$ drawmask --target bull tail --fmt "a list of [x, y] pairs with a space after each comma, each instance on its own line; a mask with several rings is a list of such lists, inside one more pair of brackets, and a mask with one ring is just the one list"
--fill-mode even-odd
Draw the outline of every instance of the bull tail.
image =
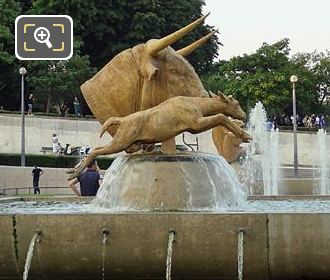
[[110, 118], [106, 120], [106, 121], [102, 126], [100, 134], [100, 138], [102, 137], [105, 132], [106, 131], [107, 131], [110, 126], [116, 125], [120, 125], [122, 121], [120, 117], [110, 117]]

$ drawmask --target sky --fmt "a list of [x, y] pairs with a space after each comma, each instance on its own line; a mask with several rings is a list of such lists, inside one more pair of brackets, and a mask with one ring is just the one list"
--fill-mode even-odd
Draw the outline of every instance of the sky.
[[219, 48], [219, 59], [226, 59], [246, 53], [249, 54], [254, 52], [261, 46], [263, 42], [272, 43], [276, 42], [284, 38], [290, 38], [290, 43], [291, 55], [300, 52], [324, 51], [330, 48], [330, 0], [205, 0], [206, 4], [203, 13], [212, 12], [206, 20], [206, 24], [216, 27], [220, 33], [219, 37], [220, 41], [225, 46]]

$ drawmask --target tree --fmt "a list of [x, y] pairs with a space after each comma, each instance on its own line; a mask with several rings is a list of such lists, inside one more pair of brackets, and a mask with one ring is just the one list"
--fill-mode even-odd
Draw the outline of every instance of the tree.
[[271, 45], [264, 43], [254, 54], [235, 57], [227, 61], [223, 61], [219, 62], [216, 74], [213, 74], [203, 78], [205, 84], [207, 89], [215, 91], [219, 90], [232, 95], [237, 98], [244, 108], [247, 110], [253, 106], [257, 101], [261, 101], [269, 112], [273, 114], [280, 112], [292, 102], [291, 91], [291, 86], [289, 80], [290, 76], [294, 74], [298, 76], [299, 80], [297, 88], [298, 103], [302, 111], [309, 110], [315, 102], [314, 80], [313, 73], [303, 65], [297, 64], [289, 59], [289, 39], [284, 39]]
[[[64, 108], [62, 102], [70, 99], [73, 93], [79, 91], [78, 77], [82, 83], [89, 74], [77, 76], [68, 80], [68, 72], [73, 73], [79, 72], [77, 67], [82, 67], [81, 71], [86, 71], [90, 73], [95, 68], [99, 69], [120, 52], [152, 38], [160, 38], [167, 35], [188, 24], [202, 15], [203, 0], [133, 0], [97, 0], [86, 1], [82, 0], [18, 0], [0, 0], [0, 105], [8, 109], [19, 109], [19, 76], [17, 72], [19, 67], [24, 66], [28, 69], [27, 80], [27, 91], [36, 93], [35, 102], [35, 108], [42, 108], [48, 111], [57, 99], [62, 101], [56, 101], [62, 112]], [[80, 52], [68, 62], [59, 63], [43, 61], [25, 62], [18, 61], [14, 55], [14, 25], [15, 19], [20, 13], [29, 14], [67, 14], [73, 18], [74, 28], [74, 41], [83, 43], [76, 49]], [[199, 73], [205, 73], [212, 65], [212, 61], [217, 55], [217, 36], [214, 36], [210, 41], [187, 57]], [[188, 34], [172, 46], [176, 49], [182, 48], [207, 34], [213, 29], [209, 26], [203, 24]]]
[[314, 77], [315, 83], [315, 89], [317, 93], [315, 102], [320, 106], [323, 105], [327, 107], [329, 106], [330, 92], [330, 51], [326, 51], [325, 53], [321, 52], [319, 53], [315, 51], [311, 53], [299, 53], [294, 56], [292, 60], [296, 63], [304, 67], [312, 72]]
[[[56, 0], [52, 1], [44, 0], [34, 0], [33, 13], [42, 14], [68, 14], [73, 18], [75, 35], [81, 38], [84, 43], [81, 53], [89, 55], [92, 66], [99, 68], [103, 66], [118, 53], [126, 49], [134, 46], [140, 43], [144, 43], [151, 38], [159, 38], [167, 35], [188, 24], [202, 15], [202, 7], [205, 1], [197, 0], [183, 0], [179, 1], [171, 0], [166, 1], [160, 0], [117, 0], [111, 1], [105, 0], [93, 1], [75, 0], [77, 1], [63, 0]], [[216, 35], [211, 41], [190, 55], [189, 59], [198, 72], [203, 72], [211, 65], [213, 60], [217, 55], [217, 46], [218, 40]], [[210, 32], [212, 28], [204, 24], [173, 45], [176, 49], [191, 43]]]
[[[74, 55], [70, 60], [64, 61], [36, 61], [30, 62], [29, 67], [31, 69], [31, 73], [29, 74], [28, 81], [35, 94], [35, 100], [37, 103], [44, 104], [44, 109], [48, 114], [53, 104], [61, 116], [65, 116], [66, 112], [71, 107], [74, 97], [77, 96], [82, 101], [83, 98], [80, 91], [80, 86], [86, 79], [90, 78], [95, 71], [94, 69], [90, 67], [88, 56], [80, 56], [79, 50], [76, 50]], [[80, 44], [75, 44], [78, 49]]]
[[13, 0], [0, 0], [0, 70], [0, 106], [8, 107], [13, 109], [16, 102], [19, 98], [19, 93], [16, 97], [15, 95], [18, 91], [17, 83], [18, 79], [18, 69], [15, 64], [14, 37], [14, 26], [15, 18], [20, 14], [21, 10], [20, 6], [18, 2]]

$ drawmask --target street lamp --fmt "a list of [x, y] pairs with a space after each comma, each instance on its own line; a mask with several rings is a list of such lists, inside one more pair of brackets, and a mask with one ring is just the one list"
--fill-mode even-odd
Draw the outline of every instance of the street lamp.
[[21, 166], [25, 166], [25, 113], [24, 94], [24, 76], [27, 72], [27, 70], [23, 67], [22, 66], [19, 70], [19, 74], [21, 75]]
[[290, 78], [290, 80], [292, 84], [293, 104], [293, 125], [294, 143], [294, 176], [297, 177], [298, 175], [298, 162], [297, 143], [297, 123], [296, 114], [297, 116], [296, 109], [296, 100], [295, 85], [298, 80], [298, 77], [294, 75], [293, 74]]

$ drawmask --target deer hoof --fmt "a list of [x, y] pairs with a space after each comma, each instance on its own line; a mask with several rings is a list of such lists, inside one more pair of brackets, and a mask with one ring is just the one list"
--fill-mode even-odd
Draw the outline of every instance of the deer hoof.
[[241, 138], [243, 142], [248, 143], [252, 140], [252, 138], [248, 133], [244, 133]]
[[70, 174], [69, 173], [68, 180], [71, 180], [77, 178], [79, 176], [79, 172], [76, 171], [74, 172]]

